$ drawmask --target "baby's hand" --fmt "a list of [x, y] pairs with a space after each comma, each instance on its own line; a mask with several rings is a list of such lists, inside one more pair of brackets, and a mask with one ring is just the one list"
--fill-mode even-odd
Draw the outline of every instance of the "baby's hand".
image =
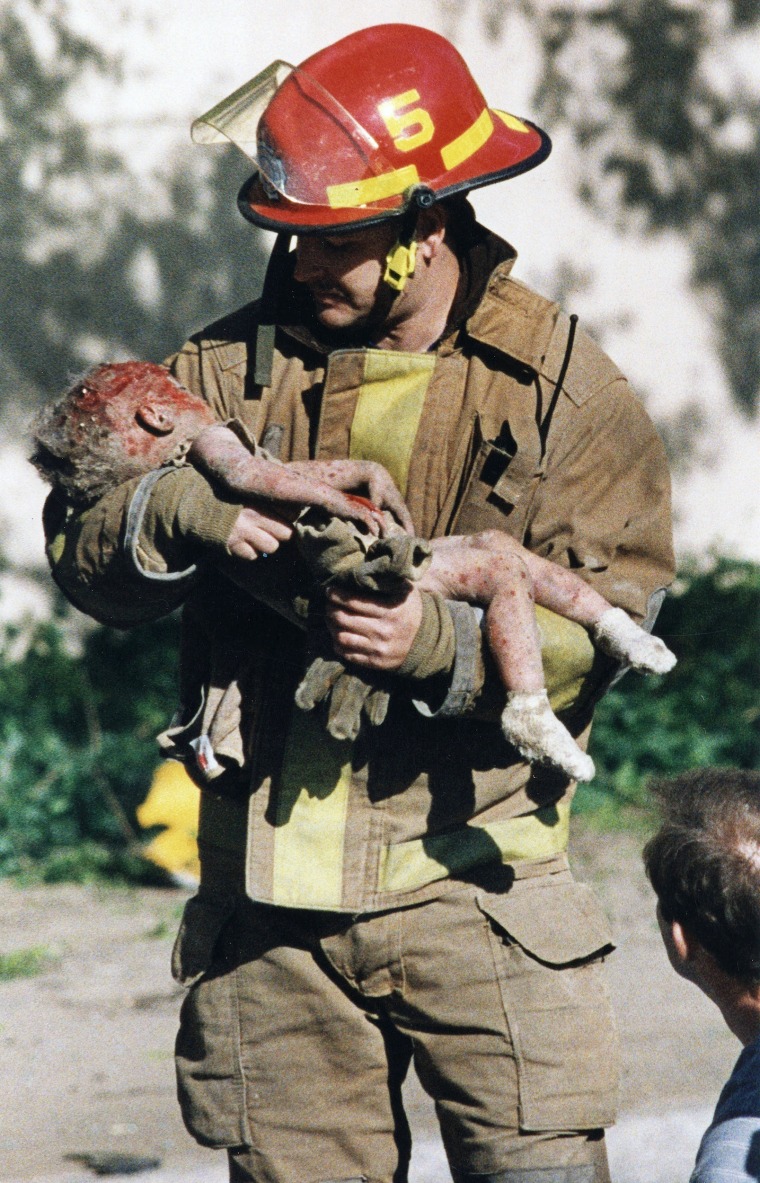
[[[370, 502], [374, 509], [375, 519], [382, 534], [393, 533], [393, 529], [388, 527], [388, 513], [399, 523], [408, 534], [415, 534], [411, 517], [404, 501], [391, 476], [381, 464], [372, 461], [345, 459], [293, 462], [285, 466], [292, 471], [325, 483], [345, 493], [359, 489], [366, 490]], [[323, 500], [318, 503], [332, 509], [340, 516], [356, 518], [361, 516], [357, 512], [347, 513], [345, 509], [336, 509]], [[385, 511], [384, 520], [379, 510]]]
[[381, 464], [369, 461], [360, 462], [366, 467], [368, 473], [365, 477], [370, 499], [374, 504], [389, 511], [403, 527], [407, 533], [414, 534], [414, 526], [408, 509], [401, 495], [389, 473]]

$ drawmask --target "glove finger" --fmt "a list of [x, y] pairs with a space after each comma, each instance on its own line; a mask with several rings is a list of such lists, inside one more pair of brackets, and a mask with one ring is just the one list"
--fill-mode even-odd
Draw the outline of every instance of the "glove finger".
[[329, 694], [335, 684], [345, 672], [345, 668], [341, 662], [335, 659], [328, 660], [321, 657], [316, 657], [309, 666], [301, 682], [295, 692], [295, 703], [302, 709], [306, 711], [312, 710], [316, 704], [324, 700]]
[[359, 732], [363, 705], [372, 688], [360, 678], [344, 672], [334, 685], [330, 699], [327, 728], [329, 733], [335, 738], [341, 740], [354, 740]]
[[374, 689], [368, 696], [364, 704], [364, 708], [365, 714], [370, 724], [374, 726], [378, 726], [383, 723], [386, 717], [389, 704], [390, 696], [387, 691], [379, 689]]
[[431, 562], [431, 547], [425, 540], [402, 535], [375, 540], [368, 549], [366, 559], [355, 567], [351, 577], [360, 587], [389, 592], [401, 589], [407, 581], [418, 581]]

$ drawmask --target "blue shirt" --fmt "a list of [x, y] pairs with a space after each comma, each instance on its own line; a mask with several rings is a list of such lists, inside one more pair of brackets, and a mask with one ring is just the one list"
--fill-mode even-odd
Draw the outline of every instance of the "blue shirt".
[[712, 1122], [703, 1137], [690, 1183], [760, 1183], [760, 1036], [743, 1050], [728, 1081], [721, 1092]]

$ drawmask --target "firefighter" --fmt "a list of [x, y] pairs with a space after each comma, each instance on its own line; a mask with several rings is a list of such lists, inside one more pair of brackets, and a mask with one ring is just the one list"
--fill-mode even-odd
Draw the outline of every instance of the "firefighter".
[[[124, 627], [184, 604], [182, 709], [160, 741], [167, 753], [186, 760], [202, 787], [199, 829], [201, 888], [187, 906], [174, 951], [174, 974], [189, 986], [176, 1047], [180, 1102], [187, 1127], [202, 1144], [227, 1149], [233, 1183], [320, 1183], [331, 1180], [399, 1183], [407, 1177], [411, 1141], [400, 1089], [411, 1063], [434, 1102], [455, 1183], [600, 1183], [608, 1179], [603, 1131], [616, 1116], [617, 1046], [602, 962], [613, 946], [607, 920], [590, 890], [572, 879], [566, 853], [573, 783], [555, 768], [525, 763], [500, 735], [497, 684], [474, 608], [410, 587], [393, 599], [335, 589], [324, 609], [336, 657], [391, 691], [387, 717], [349, 742], [332, 739], [316, 714], [292, 709], [306, 660], [303, 632], [254, 597], [289, 554], [292, 526], [264, 505], [242, 507], [187, 465], [127, 481], [81, 513], [53, 495], [45, 513], [54, 575], [74, 603], [97, 618]], [[169, 362], [178, 380], [208, 401], [217, 419], [238, 421], [283, 461], [350, 458], [381, 462], [393, 476], [422, 538], [498, 530], [575, 572], [616, 606], [649, 627], [673, 572], [668, 474], [662, 444], [619, 370], [558, 306], [513, 279], [514, 248], [477, 223], [467, 193], [538, 166], [551, 150], [547, 135], [529, 121], [488, 106], [459, 52], [431, 30], [396, 23], [355, 32], [294, 67], [278, 61], [194, 123], [196, 142], [234, 142], [256, 165], [237, 202], [246, 219], [277, 234], [262, 297], [193, 336]], [[595, 702], [615, 671], [578, 625], [541, 614], [546, 681], [553, 706], [584, 748]], [[233, 670], [238, 724], [233, 743], [225, 732]]]

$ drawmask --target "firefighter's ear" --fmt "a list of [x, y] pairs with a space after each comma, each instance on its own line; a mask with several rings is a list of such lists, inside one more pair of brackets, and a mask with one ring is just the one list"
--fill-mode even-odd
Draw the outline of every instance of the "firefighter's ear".
[[418, 249], [423, 258], [430, 259], [438, 253], [443, 243], [446, 232], [446, 212], [440, 204], [436, 204], [429, 208], [420, 212], [417, 229]]
[[157, 401], [147, 400], [139, 405], [135, 413], [135, 417], [140, 426], [152, 434], [159, 436], [164, 436], [169, 434], [174, 430], [175, 424], [174, 416], [169, 408]]

